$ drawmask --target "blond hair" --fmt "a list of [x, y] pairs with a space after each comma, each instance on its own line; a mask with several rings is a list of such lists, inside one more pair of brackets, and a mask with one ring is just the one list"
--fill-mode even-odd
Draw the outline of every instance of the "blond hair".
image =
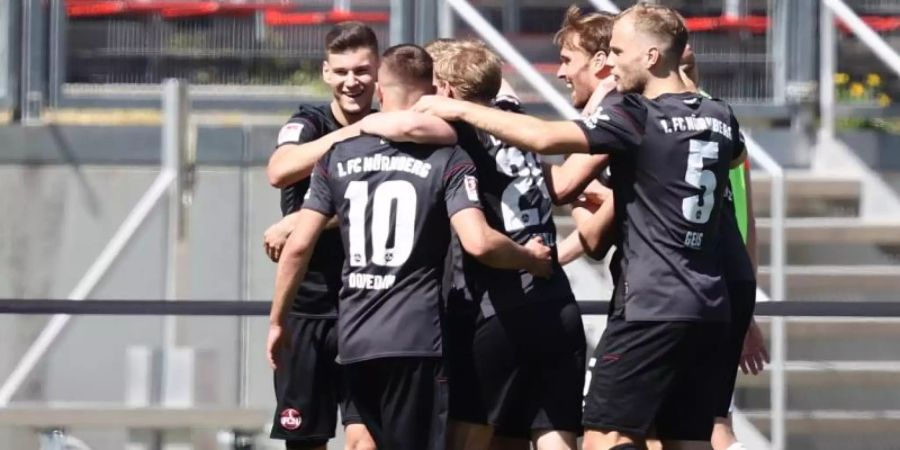
[[473, 40], [460, 41], [444, 42], [432, 47], [434, 62], [434, 76], [436, 80], [447, 82], [461, 99], [466, 100], [486, 103], [493, 100], [500, 88], [502, 80], [502, 60], [482, 42]]
[[[594, 55], [599, 52], [609, 53], [609, 47], [615, 15], [604, 12], [599, 12], [587, 14], [583, 14], [578, 6], [572, 5], [568, 9], [560, 29], [554, 36], [554, 42], [557, 46], [583, 50], [590, 55]], [[578, 46], [574, 44], [574, 37], [579, 37]]]
[[664, 45], [661, 51], [665, 59], [676, 65], [679, 63], [688, 41], [688, 32], [682, 16], [675, 10], [667, 6], [641, 2], [620, 13], [616, 20], [630, 15], [633, 19], [634, 27], [636, 31], [654, 36]]

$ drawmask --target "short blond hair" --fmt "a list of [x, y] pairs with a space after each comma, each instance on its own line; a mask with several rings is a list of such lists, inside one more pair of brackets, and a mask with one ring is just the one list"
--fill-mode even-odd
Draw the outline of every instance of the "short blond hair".
[[657, 38], [667, 47], [663, 49], [664, 58], [677, 66], [680, 60], [688, 41], [688, 32], [683, 17], [675, 10], [667, 6], [641, 2], [620, 13], [616, 20], [629, 16], [633, 16], [634, 26], [636, 31], [648, 34]]
[[435, 62], [440, 59], [457, 44], [463, 41], [460, 40], [449, 38], [440, 38], [430, 42], [424, 47]]
[[432, 56], [434, 60], [434, 76], [437, 80], [447, 82], [462, 100], [466, 100], [486, 103], [493, 100], [500, 88], [502, 81], [502, 60], [482, 42], [474, 40], [444, 42], [435, 47]]
[[[599, 12], [584, 14], [578, 6], [572, 4], [568, 9], [560, 29], [554, 36], [554, 43], [561, 47], [583, 50], [590, 55], [594, 55], [599, 52], [609, 53], [609, 45], [612, 33], [612, 29], [615, 16], [605, 12]], [[574, 43], [574, 36], [579, 38], [578, 47]]]

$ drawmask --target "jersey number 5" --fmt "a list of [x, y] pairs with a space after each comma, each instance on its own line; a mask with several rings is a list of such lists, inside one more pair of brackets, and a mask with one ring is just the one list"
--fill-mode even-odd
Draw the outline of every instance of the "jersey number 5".
[[[393, 180], [378, 184], [372, 197], [371, 232], [372, 252], [371, 263], [381, 266], [397, 267], [405, 263], [412, 252], [417, 204], [417, 196], [414, 186], [406, 180]], [[367, 245], [366, 214], [369, 201], [369, 183], [365, 181], [351, 181], [345, 193], [345, 198], [350, 201], [349, 214], [349, 245], [350, 267], [360, 267], [367, 265], [366, 249]], [[393, 236], [393, 248], [388, 248], [388, 240]], [[396, 201], [396, 208], [391, 207]]]
[[701, 190], [700, 194], [683, 199], [682, 208], [684, 217], [692, 223], [705, 224], [709, 219], [715, 204], [715, 190], [717, 186], [717, 181], [714, 173], [710, 170], [704, 170], [704, 160], [717, 160], [719, 155], [718, 142], [690, 140], [690, 144], [685, 181], [689, 184]]

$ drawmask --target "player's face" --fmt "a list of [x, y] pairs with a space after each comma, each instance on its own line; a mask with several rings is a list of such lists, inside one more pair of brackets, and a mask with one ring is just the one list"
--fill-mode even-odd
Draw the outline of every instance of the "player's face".
[[615, 22], [610, 43], [610, 55], [608, 63], [612, 68], [611, 72], [617, 82], [617, 89], [621, 92], [633, 92], [642, 93], [648, 77], [647, 51], [644, 41], [640, 39], [634, 28], [632, 19], [626, 16]]
[[570, 91], [570, 95], [573, 106], [577, 108], [584, 108], [599, 81], [594, 75], [591, 62], [591, 55], [579, 47], [580, 38], [575, 35], [562, 45], [560, 51], [560, 65], [557, 72], [557, 78], [563, 80]]
[[334, 100], [338, 102], [339, 107], [347, 114], [363, 114], [368, 112], [371, 107], [374, 92], [379, 60], [377, 54], [368, 48], [357, 48], [341, 53], [329, 53], [323, 65], [323, 79], [331, 87]]

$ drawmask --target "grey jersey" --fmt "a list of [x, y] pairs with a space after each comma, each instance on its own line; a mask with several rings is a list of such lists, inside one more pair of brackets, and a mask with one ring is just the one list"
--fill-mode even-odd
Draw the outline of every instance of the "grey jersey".
[[451, 148], [389, 142], [374, 136], [365, 135], [338, 143], [315, 167], [307, 201], [302, 206], [328, 215], [338, 215], [345, 252], [344, 283], [339, 300], [339, 358], [342, 364], [382, 357], [441, 356], [441, 283], [444, 262], [450, 239], [450, 217], [465, 208], [480, 207], [475, 166], [466, 153], [456, 146]]
[[728, 321], [730, 313], [721, 265], [720, 217], [730, 161], [743, 152], [743, 144], [735, 117], [724, 102], [689, 93], [663, 95], [652, 101], [636, 94], [625, 94], [618, 103], [601, 107], [589, 117], [576, 122], [586, 134], [592, 153], [611, 153], [611, 177], [616, 203], [616, 224], [620, 239], [620, 282], [627, 320], [666, 321]]
[[[526, 244], [533, 236], [541, 236], [547, 245], [555, 248], [556, 230], [552, 217], [552, 203], [544, 180], [541, 163], [537, 155], [509, 145], [484, 132], [463, 124], [456, 124], [459, 142], [474, 162], [479, 174], [479, 186], [486, 219], [491, 226], [519, 244]], [[558, 262], [554, 262], [553, 275], [549, 278], [538, 278], [524, 270], [504, 270], [487, 267], [463, 251], [456, 239], [452, 249], [454, 274], [450, 296], [450, 307], [459, 299], [478, 302], [487, 318], [497, 312], [541, 301], [575, 301], [568, 279]], [[504, 111], [521, 112], [521, 106], [515, 98], [504, 97], [496, 99], [493, 106]]]

